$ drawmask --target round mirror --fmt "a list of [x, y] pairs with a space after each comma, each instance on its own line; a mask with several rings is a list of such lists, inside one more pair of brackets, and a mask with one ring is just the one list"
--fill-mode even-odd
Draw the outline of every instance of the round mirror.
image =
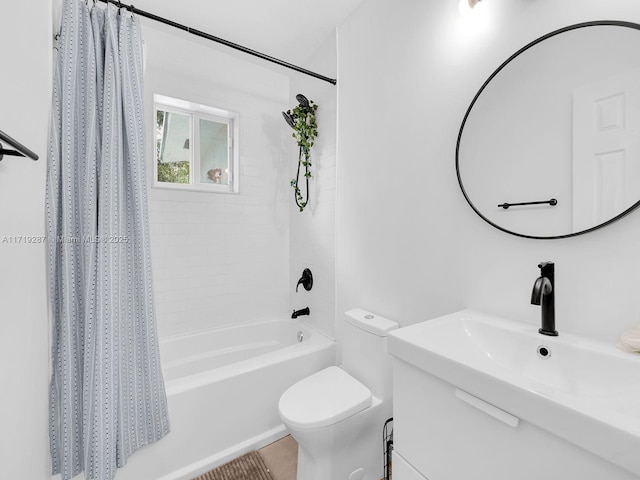
[[640, 24], [614, 21], [597, 21], [574, 25], [552, 32], [530, 43], [515, 53], [494, 71], [476, 94], [463, 119], [456, 148], [456, 168], [461, 189], [470, 206], [487, 222], [505, 232], [522, 237], [546, 239], [570, 237], [600, 228], [624, 216], [640, 204], [640, 33]]

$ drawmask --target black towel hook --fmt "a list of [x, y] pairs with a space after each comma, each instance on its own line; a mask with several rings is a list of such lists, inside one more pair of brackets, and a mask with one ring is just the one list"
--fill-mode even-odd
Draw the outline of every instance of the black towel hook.
[[16, 150], [5, 149], [0, 142], [0, 162], [4, 155], [16, 156], [23, 157], [27, 157], [33, 160], [38, 160], [38, 155], [5, 133], [0, 129], [0, 141], [8, 144]]

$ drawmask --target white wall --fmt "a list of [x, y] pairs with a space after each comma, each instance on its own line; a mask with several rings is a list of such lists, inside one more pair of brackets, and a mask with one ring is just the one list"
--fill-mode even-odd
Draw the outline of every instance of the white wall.
[[[292, 187], [287, 193], [289, 200], [290, 246], [290, 273], [291, 309], [298, 309], [309, 306], [311, 311], [308, 322], [330, 336], [334, 336], [335, 300], [335, 206], [336, 172], [336, 120], [337, 88], [332, 84], [300, 74], [294, 74], [291, 80], [290, 97], [287, 109], [298, 105], [294, 95], [301, 93], [318, 105], [316, 118], [318, 125], [318, 135], [311, 151], [312, 177], [309, 182], [310, 196], [308, 205], [302, 213], [296, 205]], [[332, 33], [308, 60], [303, 63], [306, 68], [331, 78], [336, 78], [337, 61], [336, 54], [336, 36]], [[287, 127], [288, 154], [290, 159], [288, 174], [294, 179], [298, 160], [298, 147], [291, 135], [292, 131]], [[313, 288], [308, 293], [301, 285], [296, 294], [295, 286], [305, 268], [310, 268], [314, 278]]]
[[[149, 188], [149, 201], [155, 290], [159, 333], [161, 337], [238, 322], [267, 318], [287, 318], [289, 310], [289, 263], [288, 188], [287, 127], [280, 113], [288, 105], [289, 79], [287, 72], [274, 70], [209, 42], [145, 21], [143, 33], [146, 45], [145, 103], [147, 109], [149, 145], [153, 145], [153, 94], [159, 94], [238, 112], [240, 116], [240, 193], [236, 195]], [[148, 151], [149, 181], [151, 186], [154, 151]]]
[[32, 2], [5, 2], [2, 9], [3, 24], [0, 30], [3, 70], [0, 80], [0, 129], [41, 156], [37, 162], [24, 158], [6, 157], [0, 163], [0, 381], [2, 392], [0, 399], [0, 465], [2, 478], [46, 479], [50, 477], [48, 442], [49, 321], [47, 315], [45, 244], [8, 243], [13, 236], [41, 237], [45, 233], [44, 204], [51, 75], [51, 4], [44, 0]]
[[472, 97], [490, 73], [517, 49], [545, 33], [570, 24], [596, 19], [617, 19], [640, 22], [640, 6], [636, 0], [612, 0], [605, 2], [584, 2], [576, 0], [484, 0], [475, 15], [463, 19], [457, 12], [457, 1], [427, 2], [416, 0], [368, 0], [339, 28], [338, 179], [337, 250], [338, 312], [360, 305], [407, 325], [469, 306], [538, 325], [541, 309], [530, 304], [530, 293], [541, 260], [556, 261], [556, 314], [558, 331], [572, 331], [614, 342], [623, 330], [640, 322], [640, 211], [598, 231], [567, 240], [530, 240], [511, 236], [490, 227], [468, 207], [459, 189], [454, 168], [455, 143], [462, 118]]

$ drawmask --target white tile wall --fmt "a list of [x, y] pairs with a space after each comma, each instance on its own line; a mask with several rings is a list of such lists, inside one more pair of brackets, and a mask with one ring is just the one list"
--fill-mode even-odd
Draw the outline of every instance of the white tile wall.
[[[313, 78], [296, 75], [292, 78], [290, 96], [290, 107], [296, 106], [295, 94], [301, 93], [318, 104], [317, 117], [319, 135], [311, 152], [312, 173], [309, 204], [301, 214], [294, 201], [293, 191], [289, 192], [291, 309], [297, 309], [309, 306], [311, 311], [308, 321], [328, 335], [335, 337], [335, 213], [336, 173], [336, 121], [337, 87]], [[336, 78], [336, 37], [332, 34], [305, 64], [322, 74]], [[295, 286], [303, 271], [307, 267], [311, 269], [314, 277], [314, 288], [308, 293], [300, 286], [299, 293], [295, 293]], [[290, 154], [290, 177], [294, 178], [297, 165], [297, 147], [291, 137], [292, 150]]]
[[[145, 35], [147, 46], [146, 90], [148, 109], [152, 118], [153, 94], [157, 93], [234, 111], [240, 113], [240, 194], [226, 194], [149, 188], [149, 201], [153, 262], [158, 328], [161, 337], [234, 323], [267, 318], [286, 318], [289, 314], [289, 233], [287, 189], [289, 185], [283, 138], [287, 132], [280, 113], [288, 103], [289, 79], [283, 74], [210, 47], [149, 28]], [[150, 151], [149, 166], [154, 161]], [[175, 46], [177, 41], [189, 44]]]

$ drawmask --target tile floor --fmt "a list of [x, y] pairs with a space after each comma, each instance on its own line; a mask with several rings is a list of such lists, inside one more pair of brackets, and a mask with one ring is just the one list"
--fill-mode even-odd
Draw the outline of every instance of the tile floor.
[[290, 435], [285, 437], [262, 448], [259, 451], [272, 475], [275, 480], [296, 480], [298, 444]]
[[272, 475], [275, 480], [296, 480], [297, 466], [297, 455], [298, 445], [291, 435], [287, 436], [262, 448], [259, 451]]

